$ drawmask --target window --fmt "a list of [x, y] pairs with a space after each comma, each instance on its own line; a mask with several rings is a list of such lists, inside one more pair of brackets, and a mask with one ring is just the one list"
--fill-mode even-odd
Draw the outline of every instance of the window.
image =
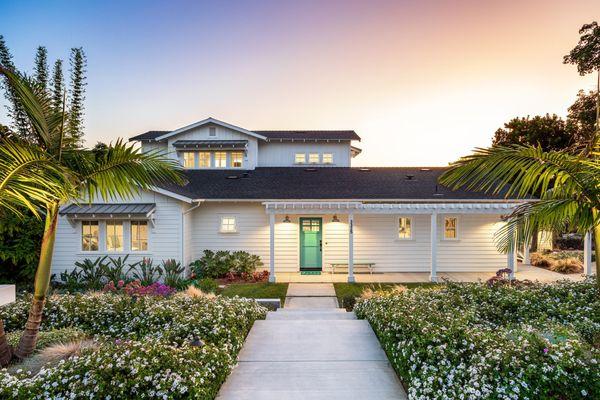
[[214, 153], [215, 159], [215, 167], [218, 168], [224, 168], [226, 167], [226, 163], [227, 153], [225, 152], [216, 152]]
[[216, 136], [216, 127], [209, 127], [209, 136], [214, 137]]
[[309, 156], [309, 163], [314, 164], [319, 163], [320, 159], [319, 153], [310, 153]]
[[201, 168], [210, 168], [211, 161], [211, 157], [209, 152], [199, 152], [198, 155], [198, 167]]
[[444, 222], [444, 238], [447, 239], [456, 239], [457, 237], [457, 218], [455, 217], [445, 217]]
[[331, 153], [323, 153], [323, 164], [333, 164], [333, 154]]
[[143, 251], [148, 250], [148, 232], [147, 221], [131, 221], [131, 251]]
[[231, 166], [235, 168], [240, 168], [242, 167], [243, 157], [243, 153], [241, 152], [232, 152], [231, 155]]
[[195, 153], [193, 152], [183, 152], [183, 164], [184, 168], [194, 168], [195, 166]]
[[99, 236], [99, 232], [98, 221], [82, 221], [82, 251], [98, 251]]
[[297, 164], [301, 164], [305, 163], [306, 159], [305, 157], [306, 157], [304, 153], [296, 153], [295, 156], [295, 163]]
[[106, 223], [106, 251], [123, 251], [123, 222], [114, 222], [110, 221]]
[[401, 239], [412, 239], [412, 222], [411, 218], [405, 217], [400, 217], [399, 219], [399, 223], [398, 238]]
[[237, 232], [236, 219], [235, 217], [221, 217], [221, 219], [220, 232], [225, 233], [230, 233]]

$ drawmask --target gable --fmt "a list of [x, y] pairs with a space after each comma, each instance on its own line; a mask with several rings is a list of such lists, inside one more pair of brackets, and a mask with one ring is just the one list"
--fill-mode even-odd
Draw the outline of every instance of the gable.
[[215, 126], [223, 128], [230, 131], [236, 132], [242, 135], [252, 137], [257, 139], [266, 140], [265, 136], [256, 133], [234, 125], [210, 117], [208, 118], [186, 126], [164, 134], [155, 137], [154, 139], [158, 141], [171, 138], [181, 135], [183, 133], [194, 131], [198, 132], [204, 127]]

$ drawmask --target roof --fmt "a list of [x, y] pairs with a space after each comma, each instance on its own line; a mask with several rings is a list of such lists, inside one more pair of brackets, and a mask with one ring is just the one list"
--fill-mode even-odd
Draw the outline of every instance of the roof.
[[178, 140], [173, 143], [173, 147], [180, 148], [187, 148], [210, 149], [214, 148], [221, 149], [245, 149], [249, 141], [245, 140]]
[[155, 210], [157, 204], [151, 203], [112, 204], [96, 203], [90, 204], [72, 204], [67, 206], [60, 210], [60, 215], [97, 215], [140, 215], [147, 216]]
[[161, 189], [192, 199], [209, 199], [275, 200], [343, 200], [432, 201], [504, 200], [503, 196], [459, 190], [453, 191], [437, 183], [438, 178], [447, 169], [438, 167], [428, 168], [409, 167], [399, 168], [364, 168], [332, 167], [308, 168], [296, 167], [263, 167], [248, 171], [222, 170], [185, 170], [189, 182], [184, 187], [168, 184], [161, 185]]
[[360, 141], [361, 139], [354, 130], [285, 130], [281, 131], [273, 130], [255, 130], [254, 132], [266, 137], [270, 140], [317, 140], [321, 141], [326, 140], [355, 140]]
[[[303, 130], [265, 131], [259, 130], [252, 133], [265, 137], [269, 140], [280, 140], [284, 141], [299, 140], [316, 140], [320, 141], [329, 140], [355, 140], [360, 141], [361, 139], [354, 130]], [[162, 136], [173, 133], [178, 131], [150, 131], [134, 136], [129, 139], [131, 141], [139, 140], [140, 141], [152, 141]]]

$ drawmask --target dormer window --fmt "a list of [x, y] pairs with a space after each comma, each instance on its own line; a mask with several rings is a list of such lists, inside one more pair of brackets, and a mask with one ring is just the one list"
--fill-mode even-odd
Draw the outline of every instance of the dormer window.
[[182, 153], [183, 157], [183, 167], [186, 168], [194, 168], [195, 166], [195, 153], [193, 152], [184, 152]]
[[209, 127], [209, 136], [212, 137], [216, 137], [216, 127]]
[[306, 161], [306, 157], [305, 153], [296, 153], [295, 156], [295, 163], [298, 164], [304, 164]]
[[215, 161], [215, 168], [226, 168], [227, 157], [227, 153], [225, 152], [216, 152], [214, 153]]
[[309, 156], [309, 163], [314, 164], [318, 164], [320, 160], [320, 156], [319, 153], [310, 153]]

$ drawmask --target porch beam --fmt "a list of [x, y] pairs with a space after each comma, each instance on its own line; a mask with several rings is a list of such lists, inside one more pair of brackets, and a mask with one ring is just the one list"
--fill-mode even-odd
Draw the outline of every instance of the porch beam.
[[349, 241], [348, 250], [348, 276], [347, 280], [351, 283], [355, 282], [354, 271], [353, 272], [354, 262], [354, 230], [353, 215], [351, 212], [348, 216]]
[[592, 276], [592, 236], [590, 232], [586, 232], [584, 239], [584, 274], [588, 276]]
[[431, 216], [430, 239], [430, 251], [431, 255], [430, 270], [430, 282], [437, 282], [437, 213], [432, 213]]
[[269, 214], [270, 234], [270, 252], [269, 267], [270, 265], [269, 274], [269, 282], [273, 283], [276, 282], [275, 269], [275, 214]]

